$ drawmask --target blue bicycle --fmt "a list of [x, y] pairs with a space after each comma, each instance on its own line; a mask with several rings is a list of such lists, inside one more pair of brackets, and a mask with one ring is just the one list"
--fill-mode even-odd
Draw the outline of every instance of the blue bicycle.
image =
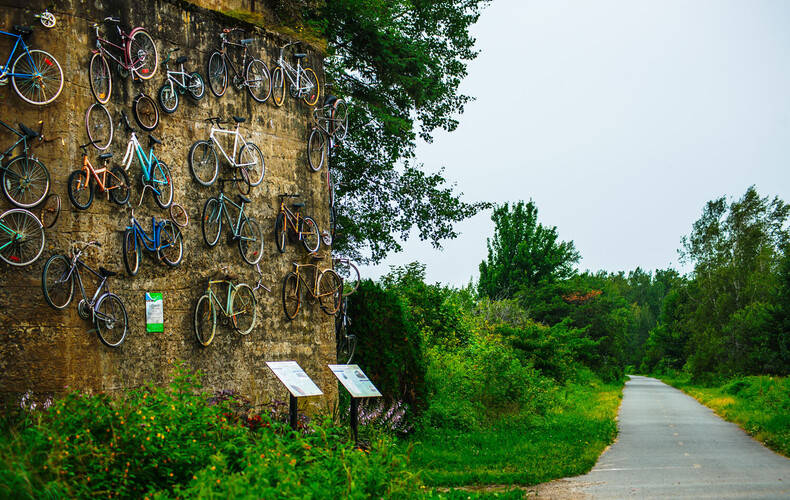
[[153, 150], [156, 144], [161, 144], [160, 140], [149, 134], [150, 151], [147, 155], [140, 144], [135, 132], [129, 122], [127, 115], [122, 110], [122, 120], [130, 134], [130, 138], [122, 164], [125, 170], [129, 169], [136, 154], [142, 170], [142, 182], [144, 187], [150, 187], [154, 195], [155, 201], [161, 208], [165, 209], [171, 206], [173, 199], [173, 185], [171, 173], [167, 165], [156, 157]]
[[[15, 39], [14, 45], [5, 64], [0, 66], [0, 85], [6, 85], [10, 76], [12, 85], [17, 94], [26, 102], [36, 105], [44, 105], [52, 102], [58, 97], [62, 89], [64, 80], [63, 72], [59, 63], [52, 55], [44, 51], [36, 49], [29, 49], [23, 40], [32, 34], [32, 28], [15, 25], [13, 28], [16, 34], [3, 31], [0, 34], [9, 36]], [[12, 58], [21, 51], [17, 58], [11, 64]]]
[[[130, 275], [135, 276], [138, 271], [143, 247], [150, 252], [155, 252], [158, 258], [171, 267], [179, 265], [183, 256], [183, 239], [179, 226], [169, 219], [163, 219], [157, 222], [155, 217], [151, 217], [152, 234], [148, 234], [134, 216], [134, 209], [132, 209], [130, 223], [125, 230], [123, 238], [123, 254], [125, 266]], [[143, 194], [141, 192], [140, 203], [142, 203]]]

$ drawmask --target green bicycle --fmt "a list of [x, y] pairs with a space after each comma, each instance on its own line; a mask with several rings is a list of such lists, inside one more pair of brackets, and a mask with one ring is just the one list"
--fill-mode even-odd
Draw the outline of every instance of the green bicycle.
[[[227, 267], [224, 267], [209, 277], [205, 293], [199, 298], [195, 307], [194, 318], [194, 327], [196, 336], [201, 345], [208, 346], [214, 338], [217, 322], [217, 310], [223, 315], [223, 324], [231, 323], [234, 329], [242, 335], [250, 334], [256, 323], [257, 313], [257, 301], [251, 287], [244, 283], [234, 284], [235, 277], [227, 275]], [[226, 286], [227, 292], [224, 308], [214, 289]], [[219, 274], [225, 274], [221, 279], [213, 279]]]

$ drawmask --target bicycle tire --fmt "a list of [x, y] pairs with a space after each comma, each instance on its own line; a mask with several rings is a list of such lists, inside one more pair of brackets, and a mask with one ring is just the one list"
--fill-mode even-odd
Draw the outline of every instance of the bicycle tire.
[[300, 233], [302, 237], [302, 242], [306, 250], [310, 253], [316, 253], [319, 247], [321, 239], [319, 230], [317, 225], [312, 217], [305, 216], [302, 221]]
[[248, 65], [245, 72], [245, 83], [252, 98], [259, 103], [263, 103], [271, 96], [271, 75], [265, 63], [259, 59], [253, 59]]
[[206, 202], [202, 214], [202, 231], [205, 243], [210, 247], [215, 246], [219, 239], [222, 227], [221, 209], [220, 200], [214, 197], [210, 197]]
[[129, 275], [134, 277], [138, 273], [141, 257], [141, 252], [142, 250], [138, 244], [135, 229], [128, 228], [124, 233], [123, 237], [122, 248], [124, 264]]
[[107, 293], [98, 299], [94, 309], [93, 314], [98, 336], [101, 342], [108, 347], [118, 347], [125, 339], [128, 327], [128, 318], [126, 310], [122, 300], [118, 296], [113, 293]]
[[197, 72], [192, 72], [189, 76], [189, 80], [187, 84], [187, 90], [193, 99], [197, 101], [202, 99], [205, 94], [205, 84], [203, 79], [201, 75]]
[[42, 278], [42, 289], [45, 300], [51, 307], [57, 310], [61, 310], [67, 307], [73, 298], [74, 286], [74, 282], [73, 275], [68, 275], [71, 271], [71, 262], [66, 256], [57, 254], [50, 257], [46, 262], [43, 269]]
[[272, 82], [272, 101], [277, 107], [281, 107], [284, 103], [285, 99], [285, 80], [284, 71], [281, 66], [277, 66], [272, 72], [271, 78]]
[[89, 65], [89, 79], [91, 91], [95, 99], [101, 104], [105, 104], [109, 101], [112, 91], [112, 83], [111, 72], [109, 64], [104, 56], [101, 52], [95, 52], [91, 58]]
[[210, 91], [218, 98], [223, 96], [226, 91], [228, 82], [228, 72], [226, 63], [221, 53], [215, 50], [211, 55], [208, 62], [208, 73], [207, 75]]
[[184, 207], [177, 203], [172, 203], [170, 207], [170, 216], [172, 221], [177, 225], [183, 228], [187, 226], [189, 222], [189, 216]]
[[132, 30], [129, 36], [129, 41], [127, 45], [127, 54], [129, 59], [132, 63], [131, 71], [142, 79], [147, 80], [153, 77], [158, 68], [159, 61], [158, 54], [158, 50], [153, 39], [145, 29], [139, 27]]
[[193, 176], [200, 185], [207, 186], [212, 185], [216, 180], [218, 176], [218, 158], [212, 142], [200, 140], [196, 142], [191, 146], [189, 154], [189, 165]]
[[317, 128], [313, 128], [310, 134], [307, 145], [308, 163], [311, 170], [315, 172], [319, 171], [322, 167], [325, 157], [325, 141], [324, 134]]
[[147, 131], [152, 131], [158, 126], [159, 118], [158, 107], [152, 98], [145, 94], [142, 93], [133, 100], [132, 109], [136, 121], [141, 128]]
[[168, 266], [173, 267], [177, 266], [181, 263], [183, 256], [183, 239], [181, 231], [178, 225], [169, 220], [165, 220], [161, 222], [160, 239], [160, 247], [157, 252], [159, 258], [165, 262]]
[[168, 114], [173, 113], [178, 109], [179, 101], [178, 91], [174, 88], [174, 84], [168, 80], [160, 89], [158, 93], [158, 99], [160, 107]]
[[263, 253], [263, 237], [261, 229], [257, 222], [252, 218], [247, 218], [240, 223], [238, 245], [243, 260], [250, 265], [255, 265], [261, 260]]
[[360, 273], [356, 265], [347, 259], [336, 259], [334, 263], [333, 269], [341, 278], [343, 282], [343, 296], [346, 297], [354, 293], [358, 289], [360, 281]]
[[242, 335], [246, 335], [250, 333], [256, 325], [257, 313], [257, 302], [253, 291], [249, 285], [242, 283], [237, 286], [232, 298], [231, 305], [231, 317], [234, 328]]
[[319, 304], [322, 310], [329, 315], [333, 315], [338, 311], [342, 297], [343, 285], [342, 279], [331, 269], [326, 269], [319, 276], [317, 284]]
[[45, 240], [44, 229], [42, 224], [34, 214], [24, 209], [10, 209], [0, 215], [0, 225], [2, 229], [0, 233], [0, 259], [13, 266], [18, 267], [26, 266], [36, 261], [43, 251]]
[[39, 205], [47, 195], [50, 185], [50, 177], [48, 169], [39, 161], [31, 157], [23, 156], [16, 156], [6, 164], [2, 177], [3, 192], [10, 202], [18, 207], [29, 209]]
[[284, 253], [287, 236], [287, 229], [285, 226], [285, 213], [281, 212], [277, 215], [275, 222], [275, 231], [274, 229], [275, 242], [277, 249], [280, 253]]
[[100, 103], [94, 103], [87, 109], [85, 121], [88, 137], [94, 147], [100, 151], [106, 150], [112, 142], [114, 131], [112, 118], [110, 113], [104, 105]]
[[87, 171], [83, 169], [74, 171], [69, 175], [67, 188], [69, 199], [76, 208], [80, 210], [85, 210], [89, 208], [92, 203], [94, 196], [94, 184]]
[[198, 341], [202, 346], [206, 346], [210, 345], [214, 337], [216, 329], [216, 311], [209, 295], [205, 294], [198, 299], [195, 307], [194, 318], [194, 328], [196, 337]]
[[307, 90], [302, 97], [305, 103], [310, 106], [314, 106], [318, 102], [320, 94], [320, 85], [315, 71], [310, 67], [303, 68], [304, 74], [308, 82], [312, 84], [312, 88], [307, 89]]
[[[11, 79], [14, 90], [24, 101], [34, 105], [45, 105], [54, 101], [59, 95], [63, 87], [64, 78], [62, 69], [58, 61], [50, 54], [42, 50], [34, 49], [24, 52], [14, 61], [11, 72], [14, 74]], [[16, 75], [30, 75], [35, 77], [29, 78]]]
[[151, 172], [152, 179], [147, 183], [153, 187], [154, 200], [161, 209], [167, 209], [172, 205], [174, 192], [172, 176], [168, 166], [162, 160], [157, 160], [160, 168], [153, 166]]
[[41, 215], [40, 219], [42, 224], [45, 228], [50, 228], [54, 226], [58, 219], [61, 208], [61, 200], [60, 196], [54, 193], [50, 193], [46, 197], [41, 207]]
[[233, 170], [232, 182], [240, 194], [247, 196], [251, 190], [251, 186], [248, 173], [246, 169], [242, 167], [235, 167]]
[[33, 17], [39, 17], [41, 22], [44, 27], [52, 29], [56, 24], [56, 17], [51, 13], [46, 11], [41, 14]]
[[355, 353], [356, 347], [356, 336], [352, 334], [353, 335], [344, 335], [338, 338], [337, 353], [337, 360], [338, 364], [350, 364]]
[[111, 174], [107, 179], [107, 188], [109, 191], [110, 199], [115, 203], [122, 206], [126, 204], [129, 200], [131, 191], [127, 173], [122, 167], [112, 167]]
[[247, 171], [249, 177], [250, 185], [253, 187], [260, 185], [265, 174], [265, 161], [263, 155], [258, 146], [248, 141], [239, 151], [237, 163]]
[[289, 320], [293, 320], [298, 313], [301, 303], [301, 298], [299, 282], [299, 278], [294, 272], [289, 272], [285, 277], [283, 281], [282, 297], [285, 316]]
[[346, 137], [348, 130], [348, 107], [345, 101], [341, 99], [337, 99], [334, 103], [330, 112], [330, 118], [329, 127], [330, 135], [335, 139], [341, 141]]

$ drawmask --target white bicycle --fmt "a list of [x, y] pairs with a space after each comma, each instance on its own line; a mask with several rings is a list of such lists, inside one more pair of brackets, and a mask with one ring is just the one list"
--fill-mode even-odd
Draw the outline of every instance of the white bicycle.
[[[265, 171], [264, 157], [258, 146], [245, 140], [239, 131], [240, 124], [247, 120], [233, 115], [233, 120], [236, 124], [235, 129], [225, 129], [220, 125], [230, 122], [221, 121], [219, 117], [211, 117], [206, 120], [212, 124], [209, 139], [196, 141], [190, 149], [188, 158], [191, 171], [196, 180], [202, 185], [208, 186], [214, 183], [218, 176], [218, 158], [215, 148], [219, 150], [234, 170], [239, 169], [239, 174], [243, 177], [248, 177], [250, 186], [258, 186], [262, 181]], [[221, 135], [233, 136], [233, 147], [229, 155], [217, 137]]]
[[289, 62], [284, 59], [284, 51], [288, 46], [301, 44], [298, 42], [292, 42], [280, 47], [276, 68], [272, 72], [271, 78], [272, 82], [272, 97], [276, 106], [282, 106], [284, 102], [286, 86], [292, 98], [302, 98], [308, 106], [313, 106], [319, 101], [320, 87], [316, 73], [312, 68], [302, 66], [302, 60], [308, 56], [304, 53], [295, 53], [296, 67], [292, 66]]

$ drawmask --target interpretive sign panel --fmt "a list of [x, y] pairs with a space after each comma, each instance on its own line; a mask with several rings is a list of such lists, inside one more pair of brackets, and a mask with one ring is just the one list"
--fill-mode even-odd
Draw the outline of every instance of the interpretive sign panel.
[[146, 312], [146, 330], [150, 333], [160, 333], [164, 332], [163, 301], [162, 293], [156, 293], [148, 292], [145, 294]]
[[372, 397], [379, 397], [383, 396], [358, 366], [359, 365], [328, 365], [332, 372], [349, 392], [353, 398]]
[[268, 366], [294, 397], [316, 396], [324, 394], [295, 361], [281, 361], [279, 362], [265, 362]]

